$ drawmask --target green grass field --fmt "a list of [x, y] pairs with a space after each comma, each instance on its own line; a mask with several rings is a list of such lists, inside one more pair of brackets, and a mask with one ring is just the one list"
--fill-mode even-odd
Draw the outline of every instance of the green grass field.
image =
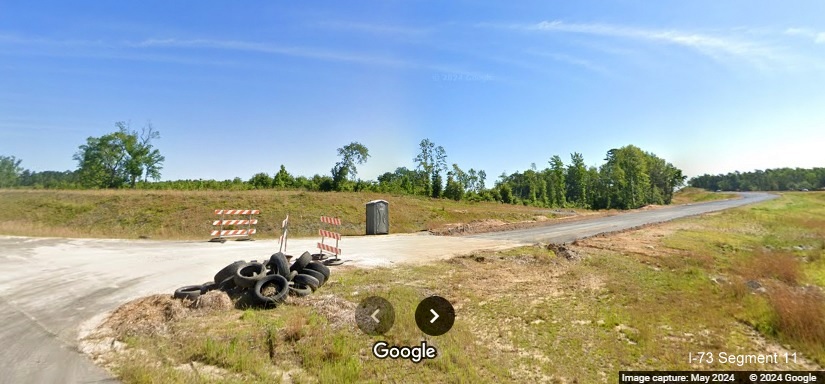
[[[620, 369], [661, 370], [783, 370], [820, 369], [825, 362], [825, 243], [825, 193], [787, 194], [773, 201], [580, 242], [573, 246], [583, 260], [570, 262], [539, 246], [527, 247], [496, 253], [481, 253], [425, 265], [372, 269], [336, 269], [330, 282], [308, 298], [296, 299], [274, 310], [194, 311], [164, 323], [163, 332], [120, 332], [115, 336], [129, 347], [111, 360], [113, 371], [127, 383], [244, 382], [460, 382], [615, 382]], [[415, 328], [413, 313], [418, 301], [435, 293], [450, 299], [458, 313], [455, 327], [445, 336], [428, 337]], [[373, 294], [389, 299], [396, 308], [396, 324], [384, 337], [370, 337], [358, 331], [351, 319], [354, 304]], [[378, 360], [370, 356], [370, 348], [377, 339], [400, 345], [416, 345], [425, 340], [439, 349], [438, 359], [417, 364], [406, 361]], [[722, 352], [737, 354], [788, 354], [790, 361], [776, 364], [721, 364], [718, 358]], [[689, 355], [708, 351], [718, 357], [714, 363], [689, 362]], [[760, 288], [748, 287], [755, 280]]]

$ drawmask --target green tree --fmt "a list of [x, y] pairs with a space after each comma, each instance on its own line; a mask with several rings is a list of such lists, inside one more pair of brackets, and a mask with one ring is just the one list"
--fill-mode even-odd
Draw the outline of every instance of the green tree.
[[13, 156], [0, 156], [0, 188], [6, 188], [16, 186], [20, 177], [24, 170], [20, 165], [23, 160], [17, 159]]
[[418, 181], [418, 183], [422, 189], [423, 194], [429, 197], [432, 193], [432, 186], [431, 181], [435, 164], [434, 152], [435, 150], [435, 144], [425, 137], [419, 144], [419, 154], [413, 159], [417, 164], [416, 169], [420, 171], [422, 176]]
[[434, 166], [432, 169], [433, 174], [431, 179], [432, 183], [432, 198], [440, 198], [444, 187], [443, 185], [442, 172], [447, 173], [446, 150], [441, 146], [437, 146], [434, 151]]
[[587, 180], [589, 174], [585, 165], [583, 157], [581, 153], [575, 152], [571, 154], [571, 164], [568, 165], [565, 178], [567, 190], [566, 195], [567, 201], [578, 207], [584, 208], [588, 206], [588, 199], [587, 194], [589, 181]]
[[118, 188], [125, 184], [129, 178], [126, 169], [126, 160], [127, 154], [124, 147], [122, 132], [115, 132], [98, 137], [89, 137], [86, 143], [80, 146], [78, 152], [73, 156], [78, 163], [78, 172], [80, 181], [83, 186], [91, 188]]
[[477, 192], [479, 192], [480, 193], [485, 190], [486, 173], [483, 169], [478, 171]]
[[558, 155], [554, 155], [549, 162], [551, 167], [547, 179], [547, 189], [550, 201], [549, 202], [551, 206], [562, 207], [566, 205], [566, 191], [565, 170], [563, 162]]
[[295, 186], [295, 178], [287, 172], [284, 165], [282, 164], [277, 174], [273, 178], [272, 182], [272, 186], [276, 188], [286, 188]]
[[262, 172], [256, 174], [249, 180], [249, 184], [250, 184], [256, 189], [263, 189], [270, 188], [273, 184], [272, 178], [267, 174]]
[[444, 192], [445, 197], [456, 201], [460, 201], [463, 197], [464, 193], [464, 189], [462, 184], [454, 177], [452, 172], [448, 174], [446, 185]]
[[507, 183], [501, 183], [498, 189], [499, 194], [502, 202], [505, 203], [509, 204], [513, 202], [512, 193], [512, 191], [510, 187]]
[[141, 133], [130, 131], [127, 124], [123, 122], [116, 122], [118, 130], [100, 137], [89, 137], [85, 144], [81, 145], [73, 157], [78, 163], [78, 177], [83, 186], [94, 188], [120, 188], [128, 183], [133, 189], [142, 175], [146, 178], [159, 179], [164, 158], [157, 149], [153, 149], [151, 141], [160, 137], [159, 133], [155, 131], [150, 124], [145, 127]]
[[370, 155], [367, 147], [358, 142], [353, 142], [343, 147], [338, 149], [338, 154], [341, 159], [332, 170], [333, 186], [336, 191], [341, 191], [346, 189], [348, 182], [355, 179], [357, 172], [356, 164], [365, 164]]

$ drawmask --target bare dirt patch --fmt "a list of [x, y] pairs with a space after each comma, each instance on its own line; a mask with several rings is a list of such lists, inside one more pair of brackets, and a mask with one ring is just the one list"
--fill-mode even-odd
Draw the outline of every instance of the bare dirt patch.
[[557, 210], [553, 210], [550, 217], [539, 215], [535, 215], [531, 219], [517, 222], [508, 222], [496, 219], [492, 219], [478, 220], [467, 223], [455, 223], [443, 224], [432, 228], [428, 231], [434, 235], [443, 236], [454, 236], [467, 235], [479, 233], [498, 232], [536, 227], [558, 223], [612, 215], [618, 213], [615, 211], [605, 211]]
[[175, 299], [165, 294], [158, 294], [134, 300], [118, 308], [107, 318], [101, 327], [110, 329], [117, 335], [124, 337], [140, 335], [148, 335], [168, 332], [168, 323], [180, 319], [187, 315], [189, 306], [193, 302]]
[[206, 311], [225, 311], [234, 308], [233, 302], [227, 293], [219, 290], [214, 290], [199, 296], [191, 306], [193, 308]]
[[354, 328], [355, 324], [355, 311], [357, 304], [344, 299], [338, 296], [331, 294], [316, 295], [308, 295], [300, 300], [293, 301], [296, 305], [312, 307], [318, 313], [327, 319], [330, 325], [334, 329], [349, 327]]

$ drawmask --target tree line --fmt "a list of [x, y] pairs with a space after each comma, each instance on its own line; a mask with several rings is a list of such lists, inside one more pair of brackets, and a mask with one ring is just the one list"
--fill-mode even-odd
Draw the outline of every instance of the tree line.
[[76, 170], [35, 172], [21, 168], [21, 161], [12, 156], [0, 156], [0, 187], [79, 189], [110, 188], [204, 190], [297, 189], [312, 191], [366, 191], [472, 201], [494, 201], [543, 207], [564, 207], [632, 209], [650, 204], [669, 204], [675, 189], [684, 184], [683, 172], [663, 159], [632, 145], [609, 150], [601, 166], [587, 166], [581, 153], [571, 153], [568, 165], [558, 155], [550, 157], [545, 167], [541, 170], [534, 164], [527, 170], [510, 174], [503, 173], [488, 188], [488, 176], [484, 170], [464, 169], [457, 164], [448, 162], [447, 149], [426, 138], [420, 141], [412, 168], [402, 167], [379, 175], [376, 180], [363, 180], [357, 177], [357, 167], [367, 162], [370, 157], [368, 147], [355, 141], [337, 149], [339, 160], [331, 169], [329, 175], [296, 176], [289, 173], [282, 164], [276, 173], [258, 172], [248, 180], [237, 178], [229, 180], [189, 180], [159, 181], [165, 159], [152, 143], [161, 136], [150, 123], [139, 131], [132, 130], [127, 123], [118, 122], [114, 132], [98, 137], [88, 137], [73, 156], [77, 164]]
[[690, 186], [714, 191], [718, 190], [725, 191], [788, 191], [815, 190], [825, 188], [825, 168], [814, 168], [810, 169], [796, 168], [780, 168], [776, 169], [757, 170], [750, 172], [733, 172], [725, 174], [712, 175], [706, 174], [692, 178], [689, 182]]

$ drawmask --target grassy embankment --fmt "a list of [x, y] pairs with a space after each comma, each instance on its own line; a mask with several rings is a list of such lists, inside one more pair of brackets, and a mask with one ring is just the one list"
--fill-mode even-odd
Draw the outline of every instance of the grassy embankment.
[[466, 223], [474, 220], [495, 219], [510, 222], [530, 220], [537, 216], [553, 217], [552, 210], [493, 203], [472, 203], [430, 199], [412, 196], [398, 196], [370, 193], [330, 193], [286, 191], [48, 191], [0, 190], [0, 234], [38, 236], [124, 238], [146, 236], [155, 239], [207, 239], [214, 219], [213, 209], [261, 209], [256, 237], [271, 238], [280, 236], [280, 222], [290, 213], [290, 235], [295, 236], [313, 236], [317, 234], [319, 217], [323, 215], [341, 217], [343, 222], [341, 232], [346, 235], [363, 235], [365, 230], [365, 202], [376, 199], [384, 199], [390, 202], [390, 229], [394, 234], [426, 230], [447, 223]]
[[[128, 383], [169, 382], [275, 382], [287, 377], [293, 382], [487, 382], [616, 382], [619, 369], [793, 370], [812, 361], [825, 365], [825, 298], [820, 287], [825, 286], [825, 193], [788, 194], [769, 202], [609, 236], [593, 238], [573, 246], [583, 260], [569, 262], [540, 247], [527, 247], [499, 253], [486, 253], [423, 265], [365, 270], [335, 269], [331, 282], [312, 295], [272, 310], [235, 310], [216, 312], [193, 311], [166, 324], [166, 332], [121, 332], [118, 337], [132, 350], [115, 359], [114, 371]], [[382, 295], [396, 306], [396, 325], [383, 337], [372, 338], [359, 332], [352, 322], [352, 307], [367, 296]], [[418, 301], [434, 293], [446, 297], [455, 305], [458, 316], [454, 328], [444, 336], [428, 337], [417, 330], [412, 316]], [[439, 348], [439, 358], [416, 365], [408, 361], [377, 360], [370, 355], [370, 346], [380, 338], [399, 345], [417, 345], [422, 339]], [[721, 364], [720, 352], [739, 354], [779, 354], [783, 360], [779, 364]], [[688, 356], [711, 351], [716, 359], [710, 364], [690, 363]], [[791, 363], [784, 363], [785, 352], [790, 354]], [[796, 351], [798, 364], [791, 362]]]
[[[552, 210], [487, 202], [473, 203], [431, 199], [413, 196], [398, 196], [370, 193], [329, 193], [286, 191], [138, 191], [123, 190], [109, 191], [0, 190], [0, 234], [34, 236], [124, 238], [149, 237], [155, 239], [206, 239], [212, 227], [211, 222], [219, 217], [213, 214], [213, 209], [261, 209], [257, 238], [270, 238], [280, 236], [280, 223], [289, 212], [291, 221], [291, 235], [296, 236], [316, 236], [318, 227], [318, 217], [322, 215], [341, 217], [344, 224], [341, 232], [347, 235], [362, 235], [365, 229], [365, 202], [376, 199], [384, 199], [390, 202], [390, 224], [392, 233], [405, 233], [431, 229], [447, 223], [467, 223], [477, 220], [489, 219], [510, 222], [533, 220], [537, 216], [554, 217]], [[680, 201], [697, 201], [694, 196], [705, 200], [718, 195], [710, 193], [692, 193], [685, 197], [676, 197]]]
[[736, 193], [722, 192], [717, 193], [698, 188], [690, 187], [685, 187], [674, 194], [672, 204], [684, 204], [702, 202], [717, 200], [737, 198], [738, 196]]

